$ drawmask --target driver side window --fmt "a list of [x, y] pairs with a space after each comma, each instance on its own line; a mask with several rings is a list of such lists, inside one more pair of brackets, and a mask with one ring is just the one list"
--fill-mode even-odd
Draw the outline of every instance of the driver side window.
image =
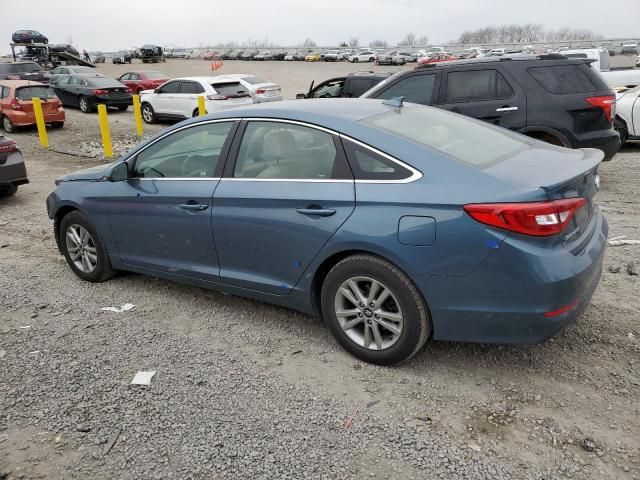
[[345, 80], [340, 80], [338, 81], [330, 82], [324, 85], [318, 87], [312, 94], [312, 98], [331, 98], [340, 97], [342, 96]]
[[165, 84], [165, 85], [162, 86], [158, 92], [159, 93], [163, 94], [174, 93], [178, 93], [180, 84], [180, 82], [176, 81]]
[[178, 131], [165, 137], [148, 147], [137, 155], [133, 169], [135, 177], [142, 178], [209, 178], [214, 177], [221, 152], [233, 123], [229, 122], [203, 124]]

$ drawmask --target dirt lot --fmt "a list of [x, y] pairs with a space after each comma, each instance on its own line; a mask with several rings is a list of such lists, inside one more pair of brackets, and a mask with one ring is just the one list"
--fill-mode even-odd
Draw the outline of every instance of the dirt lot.
[[[56, 249], [44, 202], [59, 175], [103, 161], [40, 150], [34, 130], [13, 135], [23, 150], [32, 183], [0, 202], [0, 478], [167, 478], [367, 478], [640, 479], [640, 277], [628, 274], [630, 261], [640, 267], [640, 246], [610, 247], [606, 254], [604, 275], [591, 304], [579, 321], [542, 346], [518, 347], [431, 343], [409, 363], [397, 368], [380, 368], [359, 362], [342, 351], [319, 320], [287, 310], [221, 294], [131, 274], [97, 285], [83, 283], [71, 273]], [[631, 145], [601, 167], [602, 187], [598, 199], [610, 223], [610, 235], [640, 239], [640, 145]], [[251, 72], [282, 84], [287, 98], [306, 88], [312, 79], [321, 80], [359, 67], [350, 64], [228, 63], [222, 72]], [[80, 151], [84, 143], [99, 140], [97, 117], [69, 109], [66, 128], [50, 133], [53, 148]], [[174, 61], [156, 67], [172, 75], [206, 74], [208, 63], [200, 61]], [[131, 112], [110, 114], [113, 139], [130, 139], [134, 131]], [[137, 370], [158, 371], [148, 388], [129, 384]], [[136, 309], [120, 314], [101, 312], [101, 307], [122, 305], [130, 301]], [[111, 75], [131, 67], [106, 65], [99, 70]], [[580, 445], [586, 437], [589, 451]]]

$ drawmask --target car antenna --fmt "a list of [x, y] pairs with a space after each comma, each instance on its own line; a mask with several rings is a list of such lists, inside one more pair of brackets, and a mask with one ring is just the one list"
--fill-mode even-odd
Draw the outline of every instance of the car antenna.
[[383, 101], [382, 104], [391, 106], [396, 108], [400, 108], [403, 107], [404, 97], [405, 96], [398, 96], [400, 97], [396, 97]]

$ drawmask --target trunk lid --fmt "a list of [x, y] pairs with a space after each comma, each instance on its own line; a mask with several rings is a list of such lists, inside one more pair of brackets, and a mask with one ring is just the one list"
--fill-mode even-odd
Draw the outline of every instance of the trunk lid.
[[599, 185], [598, 167], [604, 156], [603, 152], [597, 149], [585, 149], [571, 150], [535, 142], [535, 147], [522, 149], [505, 161], [494, 164], [484, 170], [485, 172], [510, 183], [534, 188], [542, 188], [550, 201], [571, 198], [585, 198], [586, 204], [575, 212], [571, 220], [557, 240], [575, 252], [592, 234], [589, 228], [595, 209], [594, 199]]

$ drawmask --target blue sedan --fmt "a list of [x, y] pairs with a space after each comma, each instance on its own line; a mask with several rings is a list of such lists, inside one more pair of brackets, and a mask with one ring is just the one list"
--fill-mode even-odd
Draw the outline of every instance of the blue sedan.
[[443, 110], [393, 101], [339, 99], [282, 102], [238, 108], [185, 121], [161, 132], [114, 163], [63, 176], [46, 201], [59, 249], [76, 275], [90, 282], [105, 281], [122, 269], [261, 300], [321, 316], [339, 343], [357, 358], [377, 364], [394, 364], [407, 360], [423, 347], [427, 339], [498, 343], [534, 343], [544, 341], [576, 318], [588, 304], [600, 278], [608, 223], [593, 201], [599, 181], [597, 170], [604, 154], [595, 149], [567, 150]]

